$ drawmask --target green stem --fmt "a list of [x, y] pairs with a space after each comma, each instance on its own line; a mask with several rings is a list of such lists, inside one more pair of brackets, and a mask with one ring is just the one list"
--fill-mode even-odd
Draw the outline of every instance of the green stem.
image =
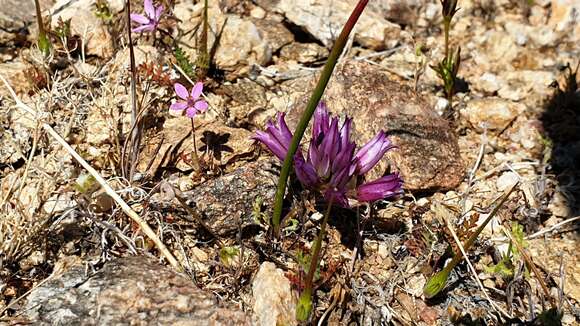
[[305, 287], [300, 297], [296, 312], [296, 318], [301, 321], [307, 320], [312, 308], [312, 293], [315, 273], [318, 267], [319, 260], [322, 242], [325, 236], [326, 228], [332, 205], [332, 198], [330, 198], [319, 233], [315, 241], [310, 261], [308, 272], [305, 281]]
[[444, 28], [445, 46], [445, 57], [447, 61], [449, 50], [449, 36], [451, 19], [446, 17], [444, 17]]
[[367, 4], [369, 0], [360, 0], [345, 24], [330, 53], [327, 61], [323, 69], [319, 80], [311, 96], [304, 112], [297, 126], [284, 161], [282, 167], [275, 197], [275, 203], [272, 221], [275, 237], [279, 235], [281, 215], [282, 215], [283, 201], [288, 177], [292, 166], [293, 158], [310, 120], [321, 98], [331, 76], [335, 66], [346, 44], [349, 35], [359, 18]]
[[39, 0], [35, 0], [35, 6], [37, 19], [38, 29], [38, 46], [41, 51], [46, 58], [50, 53], [50, 42], [46, 33], [42, 19], [41, 9], [40, 7]]

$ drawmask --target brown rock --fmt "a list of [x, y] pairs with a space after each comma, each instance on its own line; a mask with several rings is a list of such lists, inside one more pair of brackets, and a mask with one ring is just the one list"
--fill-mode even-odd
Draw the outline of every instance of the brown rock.
[[[386, 131], [399, 148], [387, 154], [388, 160], [402, 175], [407, 190], [418, 191], [455, 188], [463, 179], [464, 167], [460, 154], [456, 136], [446, 121], [439, 117], [423, 98], [413, 92], [412, 88], [390, 79], [387, 75], [368, 64], [360, 62], [349, 62], [342, 66], [337, 67], [323, 97], [331, 111], [338, 114], [345, 114], [354, 118], [354, 137], [360, 147], [381, 130]], [[293, 107], [288, 114], [289, 125], [295, 126], [318, 77], [315, 76], [302, 97]], [[371, 180], [383, 174], [388, 164], [384, 158], [379, 165], [373, 169], [367, 179]]]
[[32, 291], [28, 297], [23, 313], [25, 318], [32, 324], [41, 325], [69, 325], [76, 324], [91, 325], [106, 324], [110, 325], [117, 324], [146, 325], [152, 324], [175, 325], [249, 325], [249, 320], [242, 311], [217, 304], [216, 299], [210, 294], [206, 293], [194, 286], [191, 280], [146, 257], [136, 256], [117, 259], [107, 263], [100, 271], [87, 275], [84, 264], [75, 264], [60, 275], [53, 275], [50, 280]]
[[[162, 131], [148, 140], [144, 150], [140, 153], [139, 170], [154, 176], [159, 168], [173, 166], [184, 171], [192, 169], [191, 156], [193, 149], [191, 134], [191, 119], [184, 116], [167, 119], [163, 125]], [[252, 134], [247, 129], [228, 127], [217, 121], [206, 123], [196, 121], [195, 131], [197, 152], [198, 157], [209, 165], [226, 166], [235, 163], [236, 158], [247, 155], [252, 151], [253, 140], [251, 138]]]
[[50, 11], [55, 13], [52, 17], [52, 25], [56, 26], [60, 18], [64, 21], [70, 20], [70, 24], [71, 34], [81, 36], [86, 44], [86, 54], [93, 55], [103, 58], [107, 58], [113, 55], [114, 50], [113, 45], [113, 39], [106, 26], [103, 21], [96, 17], [93, 11], [93, 0], [81, 0], [70, 3], [72, 4], [62, 7], [62, 3], [57, 3]]
[[486, 129], [498, 132], [502, 131], [511, 123], [526, 109], [525, 105], [520, 103], [510, 101], [495, 97], [489, 97], [487, 98], [475, 99], [468, 102], [463, 110], [461, 110], [461, 115], [466, 118], [473, 127], [480, 131]]
[[280, 55], [282, 59], [290, 60], [294, 60], [300, 63], [310, 63], [318, 61], [328, 56], [329, 52], [326, 48], [319, 45], [315, 43], [300, 43], [296, 42], [286, 46], [282, 48]]
[[219, 235], [233, 235], [242, 227], [248, 226], [256, 223], [253, 207], [259, 197], [263, 200], [263, 207], [271, 209], [278, 178], [278, 170], [272, 158], [246, 164], [230, 173], [209, 181], [184, 194], [188, 199], [188, 203], [196, 209], [210, 228]]

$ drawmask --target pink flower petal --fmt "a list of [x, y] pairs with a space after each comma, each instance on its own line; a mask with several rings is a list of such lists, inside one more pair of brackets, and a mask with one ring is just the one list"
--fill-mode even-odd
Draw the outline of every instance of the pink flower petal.
[[160, 5], [160, 6], [156, 8], [155, 13], [155, 21], [158, 22], [159, 22], [159, 20], [164, 10], [164, 6], [162, 5]]
[[188, 107], [186, 111], [186, 116], [190, 118], [194, 118], [197, 112], [197, 110], [193, 107]]
[[152, 0], [144, 0], [144, 9], [146, 13], [150, 18], [154, 18], [155, 16], [155, 8], [154, 8]]
[[155, 29], [154, 26], [147, 24], [148, 25], [143, 25], [132, 29], [131, 31], [134, 33], [145, 32], [150, 32], [154, 30]]
[[130, 16], [131, 20], [140, 24], [147, 24], [149, 23], [149, 19], [146, 17], [140, 14], [136, 14], [132, 13]]
[[200, 112], [204, 112], [206, 111], [208, 107], [208, 103], [207, 102], [203, 100], [200, 100], [195, 102], [194, 107]]
[[181, 84], [176, 82], [174, 86], [176, 94], [181, 98], [185, 100], [187, 100], [189, 96], [187, 89]]
[[203, 90], [203, 83], [201, 82], [197, 82], [194, 86], [191, 92], [191, 97], [194, 99], [198, 99], [201, 94]]
[[171, 110], [175, 110], [179, 111], [183, 110], [188, 107], [188, 106], [187, 102], [176, 102], [172, 104], [171, 104], [170, 108]]

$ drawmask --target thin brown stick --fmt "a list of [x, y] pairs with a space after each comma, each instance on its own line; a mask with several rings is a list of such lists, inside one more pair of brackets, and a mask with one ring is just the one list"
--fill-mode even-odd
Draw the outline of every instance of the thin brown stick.
[[513, 317], [506, 311], [500, 307], [491, 299], [480, 280], [478, 276], [477, 272], [474, 267], [471, 263], [463, 246], [461, 242], [457, 236], [452, 226], [446, 217], [442, 217], [445, 221], [446, 225], [458, 247], [463, 257], [466, 262], [473, 277], [486, 298], [491, 305], [496, 311], [500, 312], [509, 319]]
[[516, 241], [511, 233], [508, 228], [501, 226], [501, 228], [515, 246], [522, 257], [526, 263], [530, 268], [536, 276], [536, 278], [540, 284], [541, 287], [545, 295], [549, 298], [552, 308], [556, 309], [557, 307], [554, 299], [550, 293], [549, 290], [542, 277], [542, 274], [540, 274], [533, 261], [521, 245]]
[[[130, 61], [131, 79], [130, 83], [131, 97], [131, 120], [132, 124], [131, 141], [130, 139], [131, 147], [129, 169], [129, 175], [123, 175], [131, 182], [133, 179], [140, 145], [141, 135], [141, 130], [139, 126], [138, 112], [139, 112], [137, 105], [136, 82], [136, 68], [134, 52], [132, 41], [130, 11], [130, 1], [126, 0], [126, 5], [125, 7], [127, 23], [128, 43]], [[126, 173], [126, 167], [122, 167], [124, 173]], [[124, 152], [122, 156], [124, 156]]]
[[[104, 189], [106, 192], [134, 222], [138, 224], [148, 238], [152, 240], [160, 252], [176, 270], [181, 271], [184, 269], [147, 223], [110, 187], [105, 179], [87, 162], [47, 123], [41, 123], [46, 132], [52, 136], [56, 141], [68, 151], [70, 155], [78, 161], [81, 166], [87, 170]], [[10, 93], [18, 108], [30, 114], [37, 120], [37, 115], [34, 110], [20, 100], [6, 79], [0, 73], [0, 78], [4, 83]]]

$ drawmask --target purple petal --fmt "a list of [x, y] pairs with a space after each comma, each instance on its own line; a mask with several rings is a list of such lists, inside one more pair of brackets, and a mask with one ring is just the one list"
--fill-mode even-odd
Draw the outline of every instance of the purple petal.
[[150, 18], [154, 18], [155, 16], [155, 9], [153, 5], [152, 0], [144, 0], [144, 9], [146, 13]]
[[402, 180], [399, 175], [395, 173], [361, 185], [357, 189], [357, 198], [359, 201], [370, 202], [381, 199], [394, 196], [402, 193]]
[[352, 175], [352, 171], [351, 167], [353, 159], [354, 150], [356, 146], [354, 143], [348, 143], [346, 147], [341, 149], [341, 150], [332, 163], [333, 163], [332, 168], [333, 173], [336, 173], [340, 171], [344, 170], [346, 174], [344, 177], [348, 180]]
[[155, 9], [155, 18], [154, 18], [156, 22], [159, 22], [161, 16], [164, 10], [164, 6], [162, 4]]
[[313, 166], [309, 163], [305, 161], [301, 154], [295, 156], [294, 160], [296, 176], [302, 185], [307, 188], [313, 188], [319, 183], [319, 179]]
[[206, 101], [202, 100], [199, 100], [195, 102], [194, 107], [200, 112], [204, 112], [206, 111], [208, 107], [208, 103]]
[[286, 140], [290, 142], [293, 136], [292, 132], [290, 130], [287, 125], [285, 121], [285, 113], [281, 112], [277, 115], [278, 124], [281, 136]]
[[292, 134], [289, 130], [284, 120], [285, 114], [280, 112], [277, 115], [278, 126], [274, 125], [273, 121], [268, 121], [266, 131], [275, 139], [287, 150], [291, 142]]
[[332, 203], [345, 208], [349, 208], [348, 200], [345, 191], [334, 189], [329, 189], [324, 192], [324, 197], [327, 202], [332, 202]]
[[321, 157], [319, 154], [318, 148], [315, 142], [315, 140], [311, 140], [308, 151], [308, 159], [314, 167], [319, 166]]
[[132, 21], [136, 22], [142, 25], [144, 24], [148, 24], [149, 23], [149, 19], [146, 17], [140, 14], [131, 13], [130, 17]]
[[188, 91], [187, 90], [183, 85], [179, 83], [175, 83], [174, 87], [175, 89], [176, 94], [182, 99], [187, 100], [189, 95]]
[[356, 159], [358, 163], [357, 170], [358, 175], [363, 175], [374, 167], [387, 151], [395, 147], [391, 142], [383, 131], [381, 131], [372, 139], [359, 150], [355, 156], [355, 161]]
[[154, 25], [146, 24], [148, 25], [143, 25], [136, 28], [132, 28], [134, 29], [130, 30], [134, 33], [146, 32], [150, 32], [154, 30], [156, 30], [155, 29]]
[[327, 108], [324, 102], [320, 100], [315, 111], [313, 124], [312, 131], [312, 139], [315, 140], [322, 134], [326, 133], [328, 129], [329, 115]]
[[203, 90], [203, 83], [201, 82], [197, 82], [192, 89], [191, 93], [191, 97], [194, 99], [195, 99], [199, 98]]
[[261, 131], [257, 131], [253, 138], [261, 142], [280, 160], [284, 160], [287, 152], [287, 147], [283, 146], [277, 139], [267, 132]]
[[198, 111], [194, 108], [196, 107], [188, 107], [186, 111], [186, 116], [190, 118], [194, 118], [197, 112]]
[[350, 135], [352, 123], [352, 119], [348, 118], [347, 117], [341, 128], [340, 133], [341, 143], [341, 147], [343, 148], [347, 147], [348, 143], [350, 139]]
[[176, 102], [172, 104], [171, 104], [170, 108], [171, 110], [175, 110], [179, 111], [183, 110], [188, 107], [188, 106], [187, 102]]

